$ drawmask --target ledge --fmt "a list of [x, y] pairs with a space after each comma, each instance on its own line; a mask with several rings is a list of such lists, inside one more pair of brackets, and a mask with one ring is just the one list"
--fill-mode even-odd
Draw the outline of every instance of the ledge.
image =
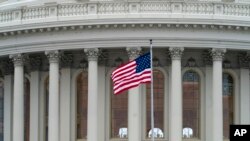
[[51, 27], [71, 25], [90, 25], [103, 24], [144, 23], [165, 23], [188, 24], [209, 24], [224, 25], [250, 27], [250, 4], [230, 3], [200, 2], [181, 2], [159, 1], [123, 2], [125, 1], [104, 1], [102, 2], [91, 2], [68, 4], [49, 4], [32, 7], [24, 7], [8, 10], [0, 11], [0, 33], [6, 32], [45, 27]]

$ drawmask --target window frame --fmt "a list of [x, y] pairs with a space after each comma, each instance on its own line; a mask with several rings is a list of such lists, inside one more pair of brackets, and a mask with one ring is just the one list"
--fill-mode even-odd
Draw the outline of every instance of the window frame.
[[[155, 140], [167, 140], [169, 136], [169, 115], [168, 117], [169, 109], [169, 105], [170, 83], [170, 78], [168, 73], [170, 69], [167, 65], [166, 67], [154, 67], [154, 69], [159, 71], [163, 74], [164, 78], [164, 109], [163, 116], [164, 114], [163, 122], [164, 126], [163, 127], [163, 138], [155, 138]], [[144, 84], [145, 85], [141, 85], [141, 91], [140, 95], [142, 96], [142, 103], [141, 107], [142, 111], [142, 127], [141, 125], [142, 130], [140, 131], [142, 131], [141, 136], [142, 134], [142, 140], [152, 140], [149, 138], [147, 138], [146, 127], [146, 92], [146, 85]]]

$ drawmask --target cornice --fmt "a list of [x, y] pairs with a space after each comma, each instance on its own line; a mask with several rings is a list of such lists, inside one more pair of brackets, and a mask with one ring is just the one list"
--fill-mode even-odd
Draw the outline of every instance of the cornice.
[[161, 23], [142, 23], [128, 24], [124, 23], [126, 24], [105, 24], [85, 25], [77, 25], [65, 26], [61, 26], [34, 28], [27, 28], [10, 31], [0, 32], [0, 37], [17, 36], [27, 34], [35, 34], [51, 32], [69, 31], [80, 30], [84, 30], [103, 29], [109, 29], [122, 28], [126, 29], [133, 28], [139, 29], [148, 28], [160, 28], [167, 29], [165, 28], [174, 29], [183, 29], [202, 30], [219, 30], [217, 31], [224, 30], [232, 30], [240, 32], [248, 32], [250, 31], [250, 27], [246, 26], [223, 25], [207, 24], [189, 24]]

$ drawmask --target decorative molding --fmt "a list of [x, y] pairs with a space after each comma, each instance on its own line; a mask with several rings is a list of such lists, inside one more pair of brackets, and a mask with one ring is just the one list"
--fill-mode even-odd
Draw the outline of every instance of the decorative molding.
[[231, 61], [230, 61], [226, 59], [226, 60], [223, 61], [223, 68], [227, 69], [232, 68], [232, 66]]
[[183, 47], [170, 47], [169, 50], [170, 55], [172, 60], [180, 60], [182, 56], [184, 49]]
[[133, 60], [137, 58], [140, 54], [142, 49], [140, 48], [142, 47], [127, 47], [126, 50], [128, 54], [129, 60]]
[[3, 75], [9, 75], [14, 74], [14, 65], [12, 60], [10, 59], [4, 59], [0, 61], [0, 64]]
[[167, 23], [161, 24], [163, 23], [158, 23], [153, 24], [149, 23], [138, 24], [131, 23], [127, 24], [107, 24], [87, 25], [80, 25], [64, 26], [60, 26], [56, 25], [51, 27], [37, 28], [32, 28], [32, 26], [28, 29], [20, 29], [11, 31], [7, 31], [1, 32], [0, 30], [0, 38], [3, 37], [12, 36], [16, 36], [24, 34], [36, 34], [48, 32], [58, 32], [62, 31], [79, 30], [99, 29], [103, 29], [122, 28], [143, 28], [147, 27], [152, 28], [160, 28], [164, 29], [168, 28], [185, 29], [202, 30], [200, 29], [221, 30], [226, 30], [245, 31], [249, 31], [249, 27], [245, 26], [229, 25], [224, 25], [208, 24], [210, 23], [204, 24], [188, 24], [182, 23], [184, 24], [170, 23], [172, 24]]
[[53, 50], [55, 51], [45, 51], [45, 55], [46, 55], [50, 63], [59, 63], [59, 62], [61, 55], [59, 51], [57, 50]]
[[13, 62], [15, 67], [18, 66], [24, 66], [24, 62], [25, 62], [27, 58], [28, 57], [23, 54], [19, 53], [17, 54], [13, 54], [9, 55], [9, 58], [12, 59]]
[[87, 49], [84, 49], [85, 54], [87, 55], [88, 61], [98, 61], [98, 57], [100, 54], [99, 49], [97, 48], [91, 48]]
[[61, 66], [64, 67], [71, 67], [73, 60], [73, 54], [71, 53], [63, 53], [61, 56]]
[[205, 66], [212, 66], [213, 63], [211, 54], [209, 50], [205, 50], [202, 54], [203, 62]]
[[250, 61], [250, 55], [246, 52], [242, 52], [238, 54], [238, 59], [239, 65], [242, 69], [243, 68], [249, 69], [250, 65], [249, 67], [250, 63], [249, 65]]
[[108, 51], [103, 49], [99, 49], [99, 53], [100, 51], [99, 55], [98, 60], [99, 65], [107, 65], [108, 61], [109, 55]]
[[42, 59], [41, 56], [37, 55], [35, 56], [29, 56], [29, 60], [30, 70], [32, 71], [36, 71], [40, 69], [42, 63]]
[[186, 64], [185, 66], [188, 67], [197, 67], [197, 65], [196, 61], [193, 57], [189, 57], [191, 58], [187, 59]]
[[212, 51], [210, 52], [213, 59], [213, 61], [222, 61], [226, 52], [226, 49], [218, 49], [214, 48], [210, 50]]

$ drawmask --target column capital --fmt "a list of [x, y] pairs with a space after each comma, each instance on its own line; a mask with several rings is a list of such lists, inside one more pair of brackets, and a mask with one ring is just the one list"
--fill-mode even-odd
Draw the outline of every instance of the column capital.
[[126, 50], [128, 54], [129, 60], [133, 60], [137, 58], [140, 54], [141, 50], [141, 47], [127, 47]]
[[213, 59], [213, 61], [222, 61], [226, 52], [226, 49], [225, 48], [221, 49], [219, 49], [213, 48], [211, 51], [211, 55]]
[[170, 55], [172, 60], [180, 60], [182, 56], [184, 49], [183, 47], [170, 47], [169, 50]]
[[60, 52], [58, 50], [54, 50], [52, 51], [45, 51], [45, 55], [46, 55], [50, 63], [59, 63], [60, 57]]
[[89, 49], [84, 49], [85, 54], [87, 55], [88, 61], [97, 61], [98, 59], [98, 57], [100, 53], [99, 54], [99, 49], [97, 48], [87, 48]]
[[9, 58], [12, 59], [13, 62], [15, 67], [18, 66], [23, 66], [26, 59], [26, 56], [20, 53], [16, 54], [13, 54], [9, 55]]

